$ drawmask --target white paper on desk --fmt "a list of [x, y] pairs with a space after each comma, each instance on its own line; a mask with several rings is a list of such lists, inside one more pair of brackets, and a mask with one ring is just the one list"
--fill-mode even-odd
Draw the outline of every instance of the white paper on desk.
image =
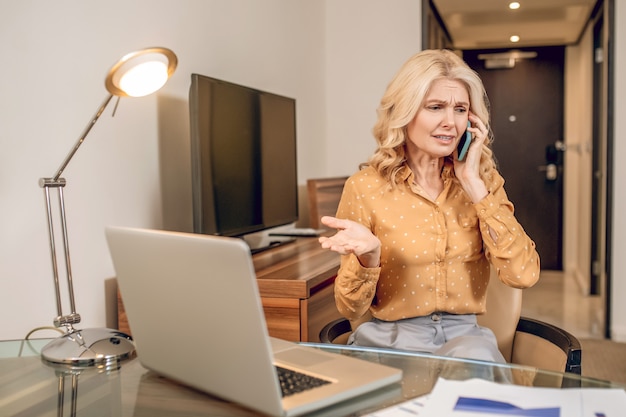
[[[549, 417], [622, 417], [626, 408], [626, 391], [619, 389], [561, 388], [546, 388], [499, 384], [479, 379], [473, 379], [465, 381], [451, 381], [440, 378], [436, 384], [419, 416], [424, 417], [496, 417], [500, 416]], [[503, 403], [518, 408], [506, 410], [497, 408]], [[486, 407], [478, 408], [464, 407], [463, 404], [477, 405]], [[495, 401], [495, 403], [485, 403], [485, 401]]]
[[585, 388], [580, 390], [582, 394], [582, 408], [584, 417], [620, 417], [626, 415], [626, 392], [622, 389]]

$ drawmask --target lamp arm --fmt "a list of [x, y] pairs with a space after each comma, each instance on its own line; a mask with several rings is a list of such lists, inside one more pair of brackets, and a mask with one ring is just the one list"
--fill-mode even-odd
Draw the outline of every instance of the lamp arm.
[[[102, 103], [95, 114], [87, 125], [77, 141], [60, 166], [53, 178], [41, 178], [38, 183], [44, 190], [48, 227], [49, 241], [54, 283], [57, 308], [57, 317], [53, 320], [55, 327], [66, 326], [70, 332], [73, 324], [79, 323], [81, 319], [75, 308], [73, 282], [71, 267], [70, 255], [63, 190], [66, 184], [65, 179], [60, 177], [64, 170], [87, 136], [90, 131], [106, 108], [114, 94], [109, 94]], [[62, 306], [55, 239], [55, 234], [53, 224], [53, 216], [50, 190], [56, 189], [58, 197], [61, 232], [65, 262], [65, 266], [69, 297], [70, 309], [70, 314], [64, 316]]]
[[71, 160], [78, 149], [82, 144], [90, 131], [106, 108], [113, 96], [111, 93], [105, 99], [95, 114], [85, 128], [77, 141], [74, 146], [70, 151], [56, 172], [52, 180], [54, 182], [58, 181], [64, 170]]

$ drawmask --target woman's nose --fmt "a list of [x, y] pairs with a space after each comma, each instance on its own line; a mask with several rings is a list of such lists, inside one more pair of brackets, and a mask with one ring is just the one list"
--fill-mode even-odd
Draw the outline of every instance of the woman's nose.
[[453, 110], [449, 110], [451, 111], [445, 111], [443, 116], [442, 125], [447, 127], [453, 125], [454, 123], [454, 114]]

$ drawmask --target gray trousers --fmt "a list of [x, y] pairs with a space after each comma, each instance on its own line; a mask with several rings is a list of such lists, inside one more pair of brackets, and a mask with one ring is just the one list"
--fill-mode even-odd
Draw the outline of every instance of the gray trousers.
[[361, 324], [351, 335], [348, 343], [358, 346], [380, 347], [421, 352], [450, 357], [473, 359], [501, 363], [506, 362], [498, 348], [495, 336], [490, 329], [478, 326], [475, 314], [459, 315], [443, 313], [435, 313], [428, 316], [419, 317], [389, 322], [376, 319]]

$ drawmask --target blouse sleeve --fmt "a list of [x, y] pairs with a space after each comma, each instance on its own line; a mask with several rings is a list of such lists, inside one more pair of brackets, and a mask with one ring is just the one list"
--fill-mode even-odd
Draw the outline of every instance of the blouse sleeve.
[[372, 268], [366, 268], [361, 266], [356, 256], [352, 254], [342, 256], [341, 266], [336, 279], [334, 288], [335, 300], [338, 311], [345, 317], [351, 320], [357, 319], [364, 315], [369, 309], [375, 295], [377, 283], [380, 273], [380, 267]]
[[[368, 311], [376, 292], [376, 288], [380, 274], [380, 267], [366, 268], [361, 265], [355, 254], [341, 256], [341, 264], [335, 282], [334, 292], [336, 305], [340, 314], [351, 320], [358, 319]], [[362, 224], [373, 232], [373, 227], [370, 217], [364, 211], [362, 204], [359, 200], [359, 192], [352, 181], [348, 180], [344, 186], [344, 190], [338, 208], [336, 217], [351, 220]]]
[[[496, 269], [500, 280], [511, 287], [520, 288], [526, 288], [535, 284], [539, 278], [540, 268], [540, 259], [533, 241], [526, 233], [514, 215], [514, 205], [509, 201], [504, 188], [504, 180], [500, 174], [494, 171], [493, 180], [489, 188], [489, 193], [485, 198], [475, 205], [480, 224], [480, 230], [485, 248], [487, 258]], [[490, 228], [496, 235], [495, 241], [491, 233]]]

